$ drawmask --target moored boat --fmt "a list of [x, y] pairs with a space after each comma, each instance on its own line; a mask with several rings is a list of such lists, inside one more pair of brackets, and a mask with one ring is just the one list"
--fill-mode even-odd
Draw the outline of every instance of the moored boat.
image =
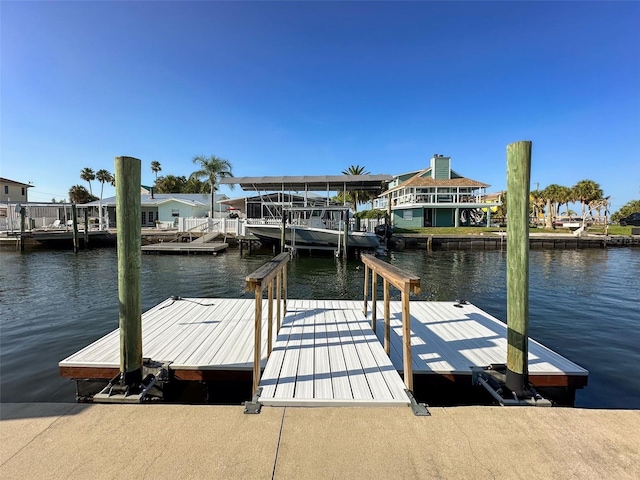
[[[286, 220], [285, 225], [285, 243], [292, 246], [302, 247], [337, 248], [344, 243], [344, 226], [349, 224], [348, 207], [328, 207], [300, 208], [285, 209]], [[388, 237], [389, 229], [385, 228], [380, 235], [375, 232], [348, 230], [347, 244], [349, 248], [362, 249], [375, 249], [380, 248]], [[282, 239], [282, 224], [266, 223], [249, 223], [245, 226], [249, 232], [258, 238], [264, 243], [279, 243]]]

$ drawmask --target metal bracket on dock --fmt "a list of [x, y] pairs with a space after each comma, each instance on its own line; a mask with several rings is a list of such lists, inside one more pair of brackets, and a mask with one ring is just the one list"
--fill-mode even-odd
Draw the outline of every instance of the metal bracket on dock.
[[405, 388], [405, 391], [410, 400], [410, 406], [415, 416], [432, 416], [428, 410], [428, 405], [424, 403], [417, 403], [416, 399], [411, 391]]
[[258, 400], [260, 396], [262, 391], [262, 387], [259, 387], [251, 401], [245, 402], [245, 407], [244, 414], [259, 414], [261, 410], [262, 405]]
[[[169, 380], [169, 374], [168, 370], [170, 362], [166, 363], [156, 362], [146, 358], [142, 368], [143, 381], [138, 385], [125, 385], [120, 382], [122, 373], [118, 373], [103, 390], [93, 396], [93, 403], [143, 403], [144, 399], [161, 398], [162, 390], [157, 388], [159, 382], [165, 382]], [[155, 394], [151, 395], [153, 389]]]
[[545, 407], [552, 406], [551, 401], [542, 397], [530, 384], [527, 387], [527, 395], [523, 397], [518, 397], [516, 393], [508, 390], [505, 383], [506, 373], [506, 365], [502, 364], [493, 364], [486, 367], [471, 367], [472, 375], [472, 385], [482, 385], [498, 402], [502, 406], [541, 406]]

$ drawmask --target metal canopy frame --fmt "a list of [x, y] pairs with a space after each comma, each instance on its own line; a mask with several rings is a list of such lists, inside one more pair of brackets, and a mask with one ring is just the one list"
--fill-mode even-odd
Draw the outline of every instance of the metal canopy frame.
[[304, 191], [318, 192], [323, 191], [364, 191], [368, 190], [372, 191], [381, 190], [383, 182], [389, 182], [394, 178], [386, 173], [377, 175], [336, 175], [314, 176], [274, 176], [252, 177], [235, 177], [223, 178], [219, 180], [219, 184], [238, 185], [245, 191], [293, 191], [297, 192]]

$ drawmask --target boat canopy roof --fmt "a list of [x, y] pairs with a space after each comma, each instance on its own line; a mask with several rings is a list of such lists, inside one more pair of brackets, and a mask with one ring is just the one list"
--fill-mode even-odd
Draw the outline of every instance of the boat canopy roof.
[[364, 190], [377, 191], [382, 190], [383, 182], [390, 182], [394, 178], [386, 173], [376, 175], [336, 175], [314, 176], [274, 176], [252, 177], [231, 177], [219, 179], [219, 184], [237, 184], [245, 191], [319, 191], [360, 191]]

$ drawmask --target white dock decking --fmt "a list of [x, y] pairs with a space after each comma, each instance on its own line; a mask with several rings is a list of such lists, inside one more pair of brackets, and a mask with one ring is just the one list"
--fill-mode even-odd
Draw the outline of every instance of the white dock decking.
[[[170, 298], [142, 314], [143, 356], [161, 362], [170, 362], [170, 369], [187, 371], [218, 370], [253, 370], [254, 319], [254, 299], [186, 298], [174, 301]], [[119, 330], [117, 329], [60, 362], [60, 368], [119, 368]], [[263, 322], [262, 339], [263, 367], [266, 363], [267, 322]]]
[[[261, 395], [259, 401], [265, 405], [408, 405], [409, 401], [398, 372], [402, 371], [401, 336], [401, 302], [391, 302], [391, 358], [386, 356], [381, 341], [383, 337], [382, 302], [377, 305], [377, 334], [371, 330], [371, 310], [366, 318], [362, 312], [363, 301], [313, 300], [289, 300], [280, 332], [274, 332], [273, 350], [267, 363], [267, 300], [263, 304]], [[159, 362], [167, 362], [178, 380], [206, 380], [212, 372], [243, 372], [246, 378], [253, 369], [254, 299], [187, 298], [176, 300], [168, 299], [142, 314], [143, 356]], [[453, 302], [417, 302], [410, 303], [413, 375], [471, 376], [471, 367], [506, 363], [506, 325], [472, 304], [456, 307]], [[61, 375], [71, 378], [111, 378], [119, 368], [119, 329], [112, 332], [59, 363]], [[529, 345], [529, 370], [532, 383], [541, 378], [549, 385], [563, 386], [576, 377], [583, 387], [589, 374], [586, 370], [531, 339]]]
[[[412, 365], [414, 374], [460, 375], [471, 375], [471, 366], [483, 367], [492, 364], [507, 364], [507, 325], [471, 303], [456, 307], [456, 302], [410, 302], [411, 321]], [[569, 376], [588, 377], [588, 371], [529, 337], [529, 374], [535, 376]], [[401, 306], [400, 302], [391, 302], [391, 346], [390, 357], [398, 372], [403, 370], [402, 353], [402, 345]], [[377, 305], [377, 320], [376, 335], [383, 343], [384, 329], [382, 302]]]
[[259, 400], [263, 405], [280, 406], [354, 406], [358, 405], [397, 406], [410, 404], [403, 381], [379, 342], [362, 312], [362, 302], [326, 300], [327, 301], [295, 300], [289, 302], [287, 320], [282, 326], [260, 382], [262, 390]]

